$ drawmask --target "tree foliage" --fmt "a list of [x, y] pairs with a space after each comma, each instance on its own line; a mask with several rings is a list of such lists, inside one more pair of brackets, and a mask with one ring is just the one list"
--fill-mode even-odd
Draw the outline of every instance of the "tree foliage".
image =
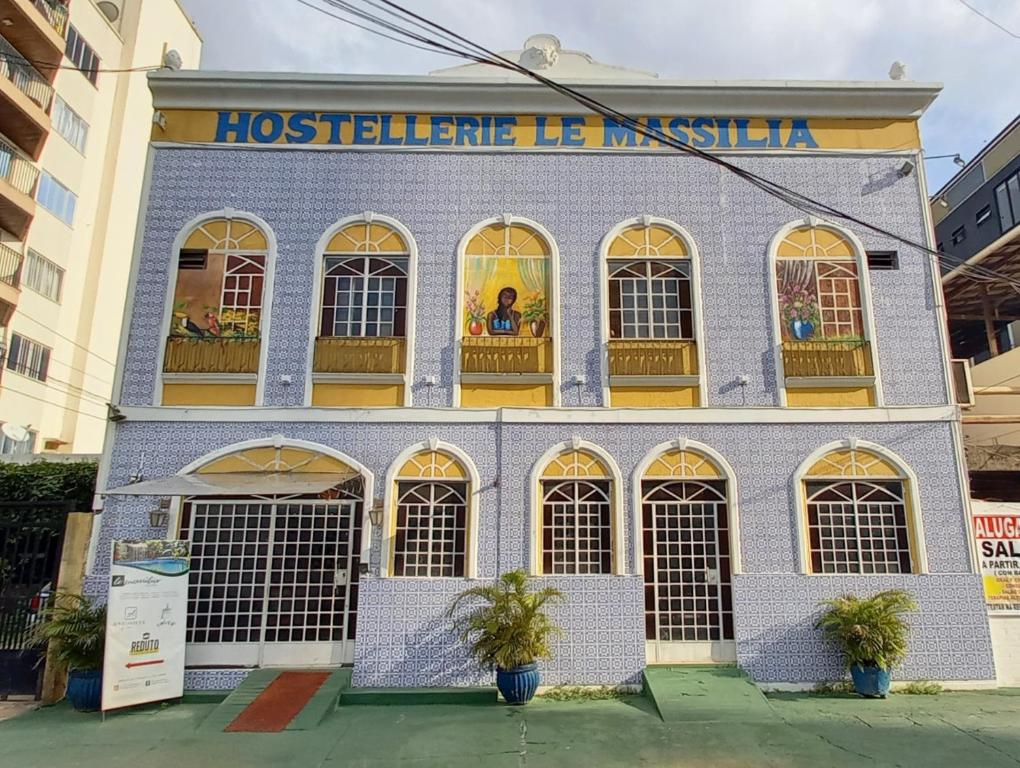
[[[547, 604], [564, 600], [563, 593], [553, 588], [531, 589], [527, 574], [521, 569], [501, 575], [495, 584], [471, 588], [459, 594], [448, 611], [463, 642], [470, 642], [471, 654], [486, 668], [510, 669], [551, 657], [550, 641], [554, 635], [561, 634], [561, 630], [551, 621], [544, 609]], [[479, 600], [484, 602], [465, 612], [457, 613], [464, 603]]]
[[101, 668], [103, 663], [106, 621], [106, 605], [95, 605], [81, 595], [66, 593], [57, 593], [42, 611], [40, 619], [33, 627], [30, 643], [41, 647], [51, 642], [55, 660], [73, 670], [89, 670]]
[[75, 511], [91, 511], [96, 482], [97, 463], [93, 461], [63, 462], [37, 461], [25, 464], [0, 463], [0, 502], [73, 501]]
[[864, 667], [875, 666], [888, 670], [900, 663], [906, 657], [908, 628], [902, 615], [916, 610], [917, 606], [911, 595], [904, 590], [894, 589], [880, 592], [868, 598], [846, 595], [824, 601], [825, 611], [815, 624], [815, 628], [821, 630], [826, 640], [840, 648], [847, 668], [856, 665]]

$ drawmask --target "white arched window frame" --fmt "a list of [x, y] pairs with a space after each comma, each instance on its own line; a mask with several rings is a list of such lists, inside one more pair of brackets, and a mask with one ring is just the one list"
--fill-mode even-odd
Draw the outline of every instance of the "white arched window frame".
[[[418, 247], [410, 230], [398, 220], [389, 216], [373, 212], [364, 212], [338, 220], [323, 233], [316, 244], [313, 281], [316, 299], [312, 302], [309, 321], [309, 331], [305, 370], [304, 405], [309, 408], [312, 402], [313, 364], [316, 338], [319, 334], [319, 324], [322, 310], [324, 283], [323, 277], [326, 248], [335, 235], [345, 228], [355, 224], [382, 224], [392, 229], [402, 237], [408, 248], [407, 298], [405, 332], [406, 357], [403, 376], [403, 405], [411, 407], [415, 346]], [[358, 374], [366, 379], [371, 379], [373, 374]]]
[[267, 245], [265, 272], [260, 320], [260, 335], [259, 370], [257, 375], [255, 405], [263, 405], [274, 294], [273, 289], [277, 251], [277, 240], [274, 232], [265, 220], [252, 213], [227, 208], [216, 211], [208, 211], [190, 220], [178, 231], [172, 246], [171, 266], [168, 272], [167, 288], [165, 294], [163, 316], [161, 327], [153, 400], [154, 404], [161, 406], [164, 380], [163, 366], [173, 313], [173, 307], [178, 277], [180, 252], [187, 240], [195, 230], [207, 223], [217, 219], [245, 222], [260, 229], [266, 239]]
[[[534, 576], [543, 575], [543, 542], [542, 538], [544, 497], [543, 484], [549, 464], [561, 455], [575, 451], [586, 451], [604, 463], [609, 472], [610, 487], [612, 550], [613, 558], [612, 575], [623, 575], [627, 573], [625, 553], [625, 510], [621, 471], [617, 463], [610, 453], [597, 444], [577, 438], [552, 445], [534, 464], [530, 476], [530, 552], [529, 573]], [[568, 480], [568, 476], [547, 479]], [[580, 481], [586, 478], [578, 477]]]
[[736, 474], [733, 468], [723, 455], [709, 445], [693, 440], [680, 438], [658, 444], [649, 450], [635, 468], [631, 478], [632, 508], [632, 534], [634, 542], [634, 573], [644, 576], [643, 546], [644, 542], [641, 510], [643, 506], [642, 484], [649, 469], [660, 457], [672, 451], [683, 451], [699, 454], [715, 464], [724, 477], [726, 486], [726, 498], [730, 545], [730, 568], [733, 575], [742, 574], [742, 566], [739, 507]]
[[[684, 227], [669, 219], [645, 215], [621, 221], [606, 233], [599, 246], [599, 292], [601, 307], [599, 315], [601, 350], [601, 379], [603, 404], [608, 405], [610, 401], [609, 356], [610, 327], [609, 286], [608, 261], [626, 257], [610, 257], [609, 249], [620, 234], [630, 228], [639, 227], [660, 226], [670, 231], [680, 239], [689, 254], [684, 261], [689, 261], [694, 334], [699, 372], [698, 376], [699, 402], [701, 407], [707, 406], [707, 372], [704, 328], [702, 284], [699, 252], [693, 237]], [[655, 260], [652, 256], [647, 260]]]
[[783, 360], [782, 322], [779, 305], [777, 279], [778, 252], [781, 244], [793, 231], [806, 228], [817, 228], [829, 231], [847, 240], [851, 247], [856, 266], [860, 296], [864, 338], [869, 344], [874, 376], [875, 407], [881, 407], [884, 403], [876, 332], [874, 321], [870, 276], [864, 245], [853, 232], [839, 225], [811, 217], [790, 222], [777, 231], [770, 243], [768, 250], [768, 280], [773, 330], [773, 351], [781, 407], [787, 406], [787, 393], [786, 378]]
[[[251, 449], [264, 448], [297, 448], [315, 452], [341, 461], [359, 473], [363, 480], [363, 499], [360, 563], [369, 563], [371, 548], [371, 521], [369, 512], [374, 498], [374, 474], [368, 467], [345, 453], [319, 443], [276, 435], [265, 439], [256, 439], [229, 444], [206, 454], [181, 468], [176, 475], [186, 475], [195, 473], [207, 465], [219, 459]], [[172, 496], [168, 530], [176, 535], [180, 525], [180, 514], [184, 498]]]
[[[849, 438], [824, 444], [807, 456], [794, 473], [792, 490], [796, 505], [796, 527], [798, 551], [798, 569], [801, 574], [822, 576], [841, 575], [847, 574], [834, 574], [814, 573], [811, 568], [811, 557], [806, 488], [806, 481], [869, 481], [868, 476], [811, 476], [807, 474], [817, 462], [833, 452], [862, 450], [874, 454], [888, 462], [898, 470], [899, 476], [895, 478], [871, 478], [876, 479], [899, 479], [904, 486], [908, 532], [912, 546], [912, 574], [929, 574], [922, 512], [920, 507], [917, 476], [907, 463], [896, 453], [878, 444], [854, 438]], [[872, 574], [858, 574], [854, 576], [868, 576]]]
[[[392, 574], [392, 563], [398, 483], [402, 480], [428, 482], [428, 477], [401, 477], [400, 470], [411, 459], [419, 454], [433, 452], [444, 454], [456, 460], [467, 473], [467, 527], [465, 573], [464, 577], [398, 577], [403, 578], [477, 578], [478, 560], [477, 546], [478, 538], [478, 511], [481, 486], [480, 478], [476, 465], [469, 455], [456, 445], [435, 438], [410, 445], [397, 456], [387, 470], [381, 533], [381, 549], [380, 576], [397, 578]], [[443, 478], [436, 478], [436, 482], [443, 482]]]
[[548, 311], [551, 329], [551, 351], [553, 363], [552, 380], [553, 408], [561, 405], [560, 378], [560, 335], [559, 253], [557, 244], [551, 233], [541, 224], [531, 219], [505, 213], [478, 222], [463, 235], [457, 246], [456, 285], [454, 310], [453, 407], [459, 407], [461, 396], [461, 360], [464, 329], [462, 306], [465, 288], [464, 283], [464, 264], [467, 248], [473, 238], [482, 230], [493, 225], [511, 226], [519, 225], [533, 230], [544, 239], [550, 250], [549, 262], [550, 305]]

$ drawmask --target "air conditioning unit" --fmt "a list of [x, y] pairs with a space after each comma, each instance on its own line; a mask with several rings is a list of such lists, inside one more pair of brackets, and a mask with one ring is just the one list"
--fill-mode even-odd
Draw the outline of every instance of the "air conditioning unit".
[[974, 392], [971, 375], [969, 359], [952, 359], [951, 364], [952, 376], [955, 393], [955, 402], [963, 408], [969, 408], [975, 405]]

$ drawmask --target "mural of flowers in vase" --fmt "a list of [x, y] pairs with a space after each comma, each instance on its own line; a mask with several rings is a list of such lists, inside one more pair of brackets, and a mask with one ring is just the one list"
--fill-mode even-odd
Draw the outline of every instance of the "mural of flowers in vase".
[[814, 289], [814, 280], [813, 265], [809, 262], [805, 263], [781, 262], [778, 266], [778, 297], [784, 337], [799, 341], [807, 341], [814, 337], [820, 326], [820, 315], [817, 295]]
[[467, 329], [470, 335], [475, 336], [480, 336], [484, 332], [486, 315], [484, 302], [481, 297], [479, 289], [472, 292], [465, 290], [465, 308], [468, 320]]
[[544, 337], [546, 333], [548, 321], [548, 310], [545, 296], [537, 291], [524, 301], [522, 319], [529, 324], [529, 328], [533, 337], [538, 338]]

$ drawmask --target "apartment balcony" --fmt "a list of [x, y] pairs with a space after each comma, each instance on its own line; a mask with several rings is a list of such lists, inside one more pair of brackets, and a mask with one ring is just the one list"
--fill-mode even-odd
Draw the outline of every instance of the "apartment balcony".
[[461, 360], [461, 374], [552, 374], [551, 340], [545, 338], [468, 336], [462, 339]]
[[870, 343], [863, 341], [821, 341], [783, 342], [782, 351], [784, 372], [787, 379], [808, 379], [873, 378], [874, 373]]
[[3, 23], [2, 34], [27, 59], [44, 65], [51, 81], [56, 71], [49, 68], [60, 64], [64, 51], [68, 12], [66, 5], [55, 0], [0, 0], [0, 19]]
[[387, 337], [366, 338], [338, 337], [318, 337], [315, 341], [313, 364], [313, 373], [354, 374], [401, 374], [405, 372], [406, 350], [406, 342], [405, 338]]
[[259, 369], [260, 353], [260, 337], [184, 337], [172, 336], [167, 339], [163, 369], [165, 373], [217, 374], [257, 374]]
[[23, 263], [23, 255], [8, 244], [0, 242], [0, 325], [7, 326], [20, 297], [21, 274]]
[[52, 103], [54, 89], [48, 80], [41, 74], [7, 41], [0, 37], [0, 132], [35, 159], [39, 157], [50, 129], [49, 113]]
[[34, 195], [39, 172], [30, 159], [8, 141], [0, 136], [0, 227], [10, 233], [18, 240], [23, 240], [34, 215], [36, 206]]

